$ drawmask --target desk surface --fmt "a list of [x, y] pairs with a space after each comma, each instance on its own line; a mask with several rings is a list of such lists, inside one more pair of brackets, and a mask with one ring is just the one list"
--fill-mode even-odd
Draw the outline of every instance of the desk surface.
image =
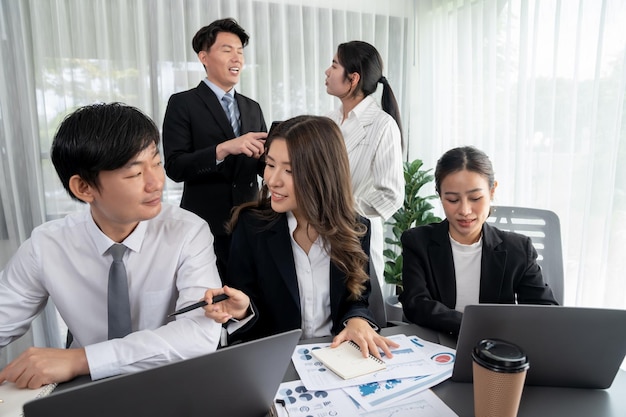
[[[528, 386], [524, 386], [518, 417], [534, 417], [539, 416], [562, 417], [586, 417], [590, 416], [605, 417], [621, 417], [626, 416], [626, 371], [620, 370], [610, 388], [605, 390]], [[458, 383], [448, 380], [431, 389], [460, 417], [474, 417], [473, 402], [473, 387], [471, 383]], [[386, 328], [381, 330], [382, 335], [401, 334], [416, 335], [430, 341], [450, 346], [452, 341], [440, 337], [436, 332], [412, 324]], [[289, 365], [283, 381], [291, 381], [299, 378], [293, 364]], [[330, 337], [304, 341], [310, 343], [329, 341]]]

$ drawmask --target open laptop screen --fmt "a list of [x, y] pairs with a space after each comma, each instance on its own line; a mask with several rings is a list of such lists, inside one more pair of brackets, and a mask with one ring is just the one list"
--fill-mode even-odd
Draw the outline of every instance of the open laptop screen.
[[626, 354], [626, 310], [536, 305], [510, 305], [480, 304], [465, 307], [457, 345], [457, 356], [451, 380], [458, 382], [472, 382], [472, 365], [471, 352], [476, 343], [485, 338], [492, 338], [504, 340], [520, 346], [528, 357], [530, 364], [525, 383], [531, 385], [589, 388], [608, 388], [612, 383]]
[[53, 393], [49, 396], [24, 404], [24, 417], [48, 417], [53, 416], [76, 417], [146, 416], [155, 417], [170, 417], [174, 416], [199, 417], [213, 416], [246, 417], [265, 416], [270, 408], [275, 394], [283, 378], [302, 331], [298, 329], [261, 339], [223, 348], [213, 353], [147, 370], [88, 383], [84, 385]]

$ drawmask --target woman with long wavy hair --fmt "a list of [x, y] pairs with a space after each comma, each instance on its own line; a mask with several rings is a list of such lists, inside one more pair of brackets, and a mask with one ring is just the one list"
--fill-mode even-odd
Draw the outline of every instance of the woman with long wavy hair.
[[[245, 204], [236, 209], [231, 220], [232, 240], [228, 282], [224, 288], [206, 291], [206, 315], [221, 323], [227, 322], [231, 340], [249, 340], [297, 328], [302, 328], [304, 339], [334, 334], [333, 346], [350, 339], [359, 345], [364, 355], [369, 352], [380, 358], [379, 348], [390, 357], [389, 346], [397, 345], [375, 332], [378, 328], [368, 308], [368, 299], [371, 287], [368, 274], [369, 264], [369, 221], [357, 214], [351, 188], [350, 169], [346, 150], [339, 127], [329, 117], [299, 116], [281, 123], [266, 141], [264, 184], [257, 202]], [[228, 295], [230, 299], [212, 305], [212, 297], [222, 293]]]

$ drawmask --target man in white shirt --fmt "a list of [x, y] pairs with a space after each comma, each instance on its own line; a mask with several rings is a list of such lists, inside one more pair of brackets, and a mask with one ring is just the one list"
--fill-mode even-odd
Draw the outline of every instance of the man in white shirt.
[[[213, 237], [206, 222], [191, 212], [160, 202], [165, 178], [158, 147], [159, 132], [153, 121], [135, 108], [118, 103], [87, 106], [77, 110], [62, 122], [52, 144], [51, 159], [64, 186], [72, 198], [87, 203], [89, 209], [37, 227], [0, 273], [0, 346], [4, 346], [24, 334], [50, 297], [74, 338], [69, 349], [30, 348], [0, 371], [0, 382], [10, 381], [21, 387], [35, 388], [50, 383], [64, 382], [80, 375], [89, 375], [95, 379], [136, 371], [212, 352], [217, 348], [221, 326], [198, 309], [169, 320], [168, 313], [202, 299], [207, 288], [221, 287], [213, 245]], [[128, 300], [125, 304], [127, 331], [125, 336], [110, 337], [109, 316], [118, 309], [109, 307], [109, 270], [113, 261], [112, 248], [116, 243], [124, 245], [122, 261], [128, 288]]]

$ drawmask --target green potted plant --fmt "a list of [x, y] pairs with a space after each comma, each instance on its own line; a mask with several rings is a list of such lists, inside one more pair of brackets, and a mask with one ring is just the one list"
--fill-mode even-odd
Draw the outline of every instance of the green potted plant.
[[[403, 263], [401, 242], [400, 240], [402, 233], [412, 227], [441, 221], [441, 219], [433, 214], [434, 207], [429, 201], [437, 198], [436, 195], [421, 196], [420, 192], [423, 186], [435, 180], [431, 169], [426, 170], [422, 169], [423, 163], [419, 158], [411, 162], [404, 162], [405, 195], [403, 205], [386, 224], [391, 226], [393, 237], [388, 237], [384, 240], [387, 245], [383, 253], [386, 260], [384, 274], [385, 282], [396, 286], [396, 295], [387, 300], [387, 305], [399, 307], [397, 296], [402, 290], [402, 271]], [[392, 311], [388, 311], [391, 320], [401, 320], [401, 305], [400, 308], [400, 316]]]

